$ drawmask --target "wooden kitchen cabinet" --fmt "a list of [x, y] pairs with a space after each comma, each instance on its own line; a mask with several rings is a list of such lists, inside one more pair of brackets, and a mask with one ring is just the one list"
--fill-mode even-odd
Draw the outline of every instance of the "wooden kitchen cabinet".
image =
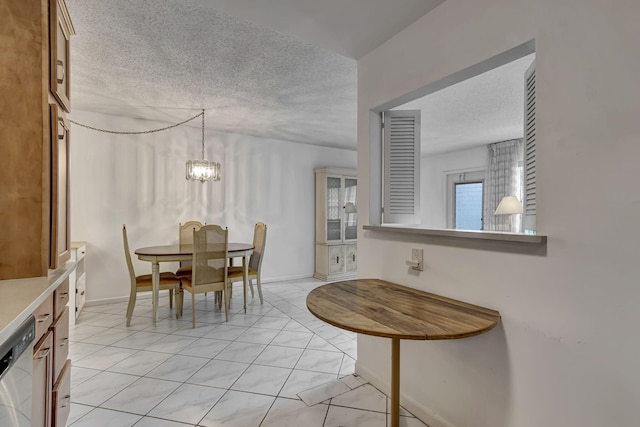
[[62, 281], [58, 286], [33, 313], [36, 321], [35, 343], [33, 357], [32, 427], [64, 426], [69, 413], [70, 387], [70, 369], [71, 363], [68, 358], [69, 350], [69, 278]]
[[32, 406], [32, 418], [31, 416], [32, 427], [46, 427], [50, 426], [51, 420], [51, 402], [52, 378], [53, 336], [53, 332], [46, 332], [38, 342], [34, 348], [33, 381]]
[[[65, 122], [69, 107], [69, 74], [68, 39], [74, 32], [64, 0], [0, 0], [0, 9], [3, 17], [0, 32], [3, 47], [0, 51], [0, 90], [4, 100], [0, 105], [0, 115], [6, 125], [0, 127], [0, 150], [3, 154], [3, 166], [0, 170], [0, 181], [4, 188], [0, 195], [0, 223], [2, 227], [0, 234], [0, 280], [47, 276], [50, 268], [56, 268], [69, 259], [68, 182], [68, 146], [69, 128], [67, 124], [63, 141], [53, 137], [59, 133], [58, 125]], [[53, 122], [56, 128], [52, 133], [52, 110], [57, 116]], [[62, 68], [58, 67], [58, 58], [64, 58]], [[52, 21], [56, 22], [54, 31], [50, 31]], [[58, 198], [52, 207], [53, 196]], [[53, 169], [57, 170], [54, 183]], [[52, 44], [52, 32], [56, 36]], [[59, 30], [64, 34], [58, 38]], [[56, 81], [55, 88], [50, 84]]]

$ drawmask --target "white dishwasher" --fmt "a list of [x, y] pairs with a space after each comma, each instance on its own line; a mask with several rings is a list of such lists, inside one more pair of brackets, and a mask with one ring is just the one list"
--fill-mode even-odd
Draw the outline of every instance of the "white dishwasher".
[[32, 376], [33, 360], [33, 342], [35, 335], [35, 322], [34, 317], [30, 316], [9, 339], [0, 345], [0, 427], [31, 427]]

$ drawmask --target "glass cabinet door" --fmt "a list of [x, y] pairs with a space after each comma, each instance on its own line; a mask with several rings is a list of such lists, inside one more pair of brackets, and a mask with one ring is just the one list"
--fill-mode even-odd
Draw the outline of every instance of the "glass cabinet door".
[[357, 238], [357, 215], [356, 198], [357, 178], [344, 178], [344, 240], [353, 240]]
[[327, 241], [341, 241], [341, 203], [340, 205], [341, 197], [341, 178], [337, 177], [327, 177], [327, 195], [326, 199], [327, 207], [327, 235], [326, 237]]

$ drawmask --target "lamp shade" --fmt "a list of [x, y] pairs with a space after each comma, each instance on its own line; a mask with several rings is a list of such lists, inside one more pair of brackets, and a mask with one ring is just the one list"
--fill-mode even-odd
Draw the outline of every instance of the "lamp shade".
[[345, 212], [346, 214], [350, 214], [357, 213], [357, 210], [355, 204], [351, 202], [347, 202], [345, 206]]
[[497, 208], [496, 207], [495, 215], [514, 214], [519, 214], [523, 213], [523, 206], [521, 202], [514, 196], [504, 196], [501, 200]]

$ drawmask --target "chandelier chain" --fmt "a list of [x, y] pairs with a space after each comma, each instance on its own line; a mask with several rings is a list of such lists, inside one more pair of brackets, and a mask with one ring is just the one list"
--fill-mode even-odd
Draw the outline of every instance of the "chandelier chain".
[[174, 128], [189, 122], [201, 116], [202, 116], [203, 126], [202, 132], [203, 136], [203, 145], [204, 143], [204, 110], [201, 112], [194, 116], [181, 122], [161, 128], [142, 131], [116, 131], [105, 129], [98, 128], [77, 122], [73, 120], [68, 120], [72, 123], [85, 128], [100, 132], [114, 134], [125, 134], [129, 135], [142, 134], [146, 134], [164, 131]]

